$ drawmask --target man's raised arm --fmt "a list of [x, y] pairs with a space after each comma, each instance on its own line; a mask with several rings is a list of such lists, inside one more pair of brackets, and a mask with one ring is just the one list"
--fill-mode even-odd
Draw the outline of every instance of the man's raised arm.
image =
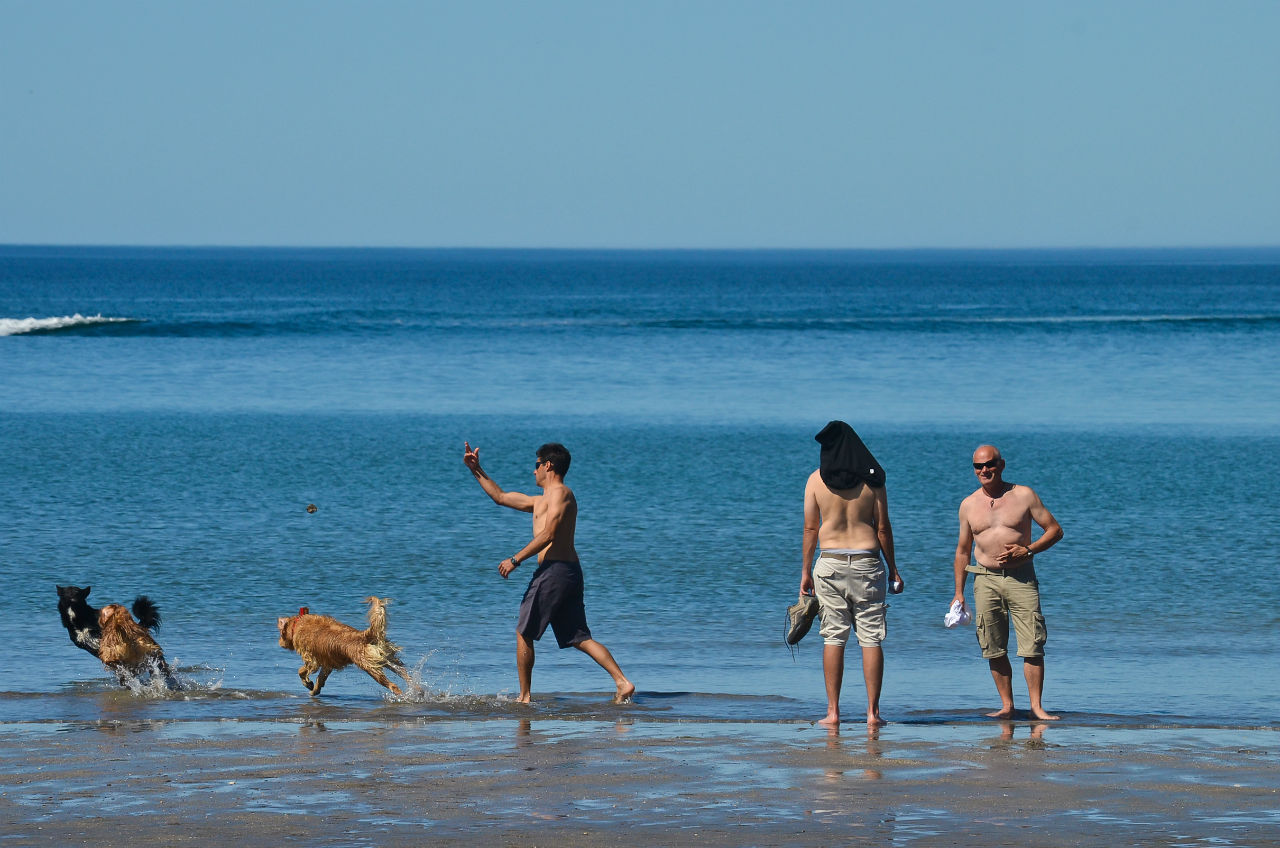
[[495, 503], [524, 512], [533, 512], [534, 502], [534, 497], [518, 492], [506, 492], [481, 468], [479, 458], [479, 449], [470, 447], [469, 442], [464, 442], [464, 463], [485, 491]]

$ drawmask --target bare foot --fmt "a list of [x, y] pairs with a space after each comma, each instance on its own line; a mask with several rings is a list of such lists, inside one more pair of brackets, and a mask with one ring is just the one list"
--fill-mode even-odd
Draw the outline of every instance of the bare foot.
[[986, 713], [987, 717], [1002, 719], [1010, 719], [1014, 718], [1016, 712], [1013, 707], [1006, 707], [996, 712]]
[[838, 713], [828, 713], [828, 715], [817, 722], [819, 725], [830, 728], [835, 728], [839, 726], [840, 718]]
[[1049, 714], [1040, 708], [1032, 708], [1029, 712], [1036, 719], [1044, 721], [1054, 721], [1059, 720], [1060, 716]]
[[877, 714], [873, 714], [869, 713], [867, 719], [867, 724], [869, 728], [878, 728], [887, 725], [887, 721], [883, 719]]
[[531, 703], [531, 693], [524, 693], [520, 695], [515, 699], [515, 703], [527, 704]]
[[635, 685], [626, 680], [617, 684], [617, 692], [613, 700], [613, 704], [623, 704], [630, 703], [635, 692]]

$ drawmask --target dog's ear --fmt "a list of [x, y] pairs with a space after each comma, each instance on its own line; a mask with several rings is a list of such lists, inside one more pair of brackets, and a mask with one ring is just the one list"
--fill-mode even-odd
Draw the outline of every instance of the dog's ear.
[[286, 626], [290, 619], [289, 617], [278, 617], [277, 622], [278, 629], [282, 634], [284, 631]]

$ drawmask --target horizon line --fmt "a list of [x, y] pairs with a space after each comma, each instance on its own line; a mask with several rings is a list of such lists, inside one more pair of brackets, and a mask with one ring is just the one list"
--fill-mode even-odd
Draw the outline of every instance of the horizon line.
[[1280, 244], [1116, 245], [962, 246], [896, 246], [892, 247], [772, 246], [746, 247], [718, 246], [580, 246], [468, 245], [403, 245], [299, 244], [149, 243], [67, 242], [0, 242], [0, 249], [123, 249], [146, 250], [283, 250], [383, 251], [520, 252], [591, 252], [632, 253], [653, 252], [676, 253], [785, 253], [931, 253], [1103, 252], [1194, 252], [1217, 251], [1280, 251]]

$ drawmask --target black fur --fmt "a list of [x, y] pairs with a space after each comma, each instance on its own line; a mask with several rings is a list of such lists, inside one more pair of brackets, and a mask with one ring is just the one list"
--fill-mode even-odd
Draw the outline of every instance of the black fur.
[[[98, 658], [101, 638], [101, 631], [98, 623], [99, 609], [90, 606], [85, 600], [91, 591], [91, 587], [57, 586], [58, 606], [62, 622], [74, 644]], [[132, 614], [143, 628], [154, 632], [160, 628], [160, 614], [157, 606], [146, 596], [137, 596], [132, 605]]]

